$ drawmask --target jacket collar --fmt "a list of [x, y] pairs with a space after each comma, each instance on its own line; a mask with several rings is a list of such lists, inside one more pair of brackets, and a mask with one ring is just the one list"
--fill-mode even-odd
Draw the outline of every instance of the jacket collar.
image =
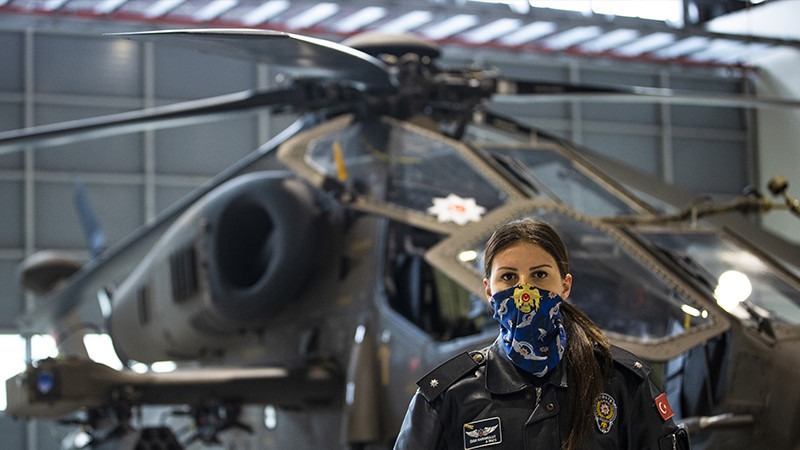
[[562, 387], [567, 387], [567, 381], [565, 361], [560, 362], [553, 371], [540, 378], [525, 372], [517, 367], [503, 352], [500, 341], [501, 337], [498, 337], [488, 350], [486, 369], [486, 389], [493, 394], [508, 394], [522, 391], [532, 386], [543, 386], [547, 384]]

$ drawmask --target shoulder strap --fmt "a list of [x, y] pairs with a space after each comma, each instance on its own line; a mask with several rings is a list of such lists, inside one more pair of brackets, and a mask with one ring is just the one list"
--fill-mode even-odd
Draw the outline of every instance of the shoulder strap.
[[473, 370], [484, 363], [487, 357], [480, 351], [473, 352], [464, 352], [452, 358], [431, 371], [417, 382], [419, 388], [421, 393], [429, 402], [437, 397], [454, 383]]
[[621, 348], [612, 345], [610, 349], [613, 360], [618, 364], [630, 370], [643, 379], [648, 377], [652, 369], [646, 362], [635, 355]]

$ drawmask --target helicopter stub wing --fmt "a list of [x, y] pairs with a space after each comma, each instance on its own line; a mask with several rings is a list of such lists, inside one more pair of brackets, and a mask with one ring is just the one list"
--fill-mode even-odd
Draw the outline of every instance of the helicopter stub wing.
[[322, 39], [271, 30], [249, 29], [188, 29], [108, 34], [129, 39], [156, 41], [171, 45], [183, 46], [205, 52], [249, 60], [291, 69], [293, 75], [314, 78], [322, 78], [343, 81], [360, 90], [369, 91], [392, 91], [396, 89], [397, 82], [381, 61], [363, 52], [348, 46]]
[[342, 392], [342, 374], [323, 366], [311, 366], [294, 369], [279, 367], [242, 367], [183, 370], [166, 373], [138, 373], [128, 370], [120, 371], [87, 359], [47, 359], [38, 362], [36, 366], [29, 366], [26, 371], [6, 380], [8, 402], [5, 414], [14, 417], [34, 417], [57, 418], [66, 416], [79, 409], [103, 408], [116, 402], [155, 405], [195, 404], [203, 400], [213, 400], [246, 404], [269, 404], [297, 407], [330, 401]]

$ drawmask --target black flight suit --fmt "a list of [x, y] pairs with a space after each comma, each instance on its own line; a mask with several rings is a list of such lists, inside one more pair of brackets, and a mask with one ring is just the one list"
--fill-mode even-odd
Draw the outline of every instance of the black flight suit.
[[[480, 448], [484, 450], [512, 449], [516, 450], [559, 449], [567, 433], [567, 389], [565, 364], [559, 364], [555, 370], [540, 379], [516, 367], [502, 352], [498, 341], [486, 349], [457, 356], [435, 369], [418, 382], [419, 387], [411, 402], [395, 444], [395, 450], [464, 449]], [[612, 346], [614, 364], [611, 377], [604, 382], [604, 391], [595, 402], [595, 426], [583, 449], [689, 449], [689, 441], [685, 430], [677, 428], [672, 419], [664, 420], [657, 410], [656, 398], [660, 394], [647, 377], [650, 371], [649, 366], [632, 354]]]

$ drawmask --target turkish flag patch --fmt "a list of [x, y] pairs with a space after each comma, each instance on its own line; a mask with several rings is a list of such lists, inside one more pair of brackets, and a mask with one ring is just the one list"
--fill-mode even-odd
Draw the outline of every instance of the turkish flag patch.
[[669, 419], [675, 415], [669, 404], [665, 392], [655, 398], [655, 404], [656, 408], [664, 421]]

